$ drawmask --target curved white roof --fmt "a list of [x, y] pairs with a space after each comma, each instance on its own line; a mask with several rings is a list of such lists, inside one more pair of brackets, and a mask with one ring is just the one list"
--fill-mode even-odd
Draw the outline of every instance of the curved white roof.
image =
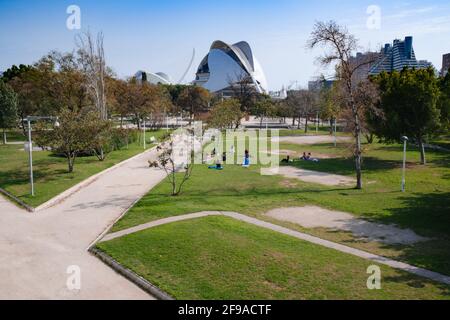
[[211, 46], [210, 51], [206, 57], [201, 62], [197, 72], [197, 77], [194, 82], [203, 86], [212, 92], [216, 92], [224, 89], [230, 86], [230, 83], [244, 75], [250, 76], [255, 86], [256, 90], [260, 93], [267, 93], [267, 82], [264, 73], [260, 64], [254, 55], [249, 44], [244, 41], [239, 42], [233, 45], [230, 45], [222, 41], [215, 41]]
[[152, 84], [172, 84], [172, 81], [170, 77], [166, 74], [161, 72], [155, 73], [148, 72], [140, 70], [135, 74], [135, 78], [140, 81], [146, 80], [147, 81]]

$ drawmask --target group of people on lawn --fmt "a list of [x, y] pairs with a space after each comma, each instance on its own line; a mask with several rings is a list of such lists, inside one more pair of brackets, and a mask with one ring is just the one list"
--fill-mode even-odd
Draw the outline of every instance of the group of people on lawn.
[[[227, 160], [227, 153], [223, 151], [222, 155], [222, 159], [221, 161], [219, 157], [215, 162], [215, 165], [207, 167], [210, 169], [221, 170], [223, 169], [223, 165]], [[241, 166], [246, 168], [250, 167], [250, 155], [248, 150], [245, 150], [244, 159], [242, 164], [243, 165]], [[211, 158], [214, 158], [216, 155], [216, 150], [215, 147], [211, 153]], [[230, 151], [231, 154], [234, 155], [234, 147], [233, 145]]]
[[[320, 161], [316, 158], [312, 158], [312, 155], [310, 151], [309, 153], [303, 152], [303, 155], [298, 159], [301, 161], [309, 161], [318, 162]], [[289, 163], [294, 161], [296, 160], [291, 160], [289, 155], [287, 155], [287, 157], [280, 162], [285, 163]]]
[[[207, 167], [210, 169], [221, 170], [223, 169], [223, 163], [226, 163], [227, 159], [227, 153], [223, 151], [222, 155], [222, 159], [217, 158], [215, 165]], [[303, 155], [298, 159], [301, 161], [307, 161], [318, 162], [320, 161], [316, 158], [312, 158], [312, 156], [311, 152], [307, 153], [303, 151]], [[246, 168], [250, 167], [250, 155], [248, 150], [245, 150], [244, 159], [242, 164], [243, 165], [241, 166]], [[289, 163], [294, 161], [296, 160], [291, 160], [289, 155], [287, 155], [287, 157], [280, 162], [285, 163]], [[214, 148], [211, 154], [211, 156], [213, 159], [216, 155], [216, 149]], [[231, 153], [234, 154], [234, 148], [232, 148]]]

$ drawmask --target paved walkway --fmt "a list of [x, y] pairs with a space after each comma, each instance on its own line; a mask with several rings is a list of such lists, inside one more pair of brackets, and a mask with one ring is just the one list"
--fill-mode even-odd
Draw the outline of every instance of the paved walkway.
[[[0, 196], [0, 299], [150, 299], [149, 295], [114, 271], [87, 252], [88, 246], [130, 206], [164, 178], [164, 173], [160, 170], [148, 168], [147, 160], [153, 155], [154, 151], [148, 151], [115, 169], [101, 176], [91, 184], [80, 190], [56, 206], [34, 213], [30, 213], [15, 206]], [[69, 275], [66, 268], [74, 264], [81, 268], [81, 291], [69, 291], [66, 285]]]
[[101, 241], [107, 241], [140, 231], [162, 225], [179, 221], [187, 220], [209, 216], [216, 216], [221, 215], [229, 217], [271, 230], [319, 245], [369, 260], [411, 273], [423, 277], [445, 284], [450, 285], [450, 277], [421, 268], [416, 267], [408, 264], [377, 255], [319, 238], [311, 235], [296, 231], [254, 218], [234, 212], [210, 211], [196, 213], [171, 217], [155, 221], [130, 228], [106, 235]]

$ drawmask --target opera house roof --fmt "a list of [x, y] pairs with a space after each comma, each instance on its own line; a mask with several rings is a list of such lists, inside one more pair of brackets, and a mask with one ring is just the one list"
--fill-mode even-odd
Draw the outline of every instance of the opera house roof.
[[210, 51], [201, 62], [197, 70], [196, 77], [194, 83], [200, 85], [213, 92], [218, 92], [227, 88], [244, 77], [250, 77], [254, 85], [257, 92], [262, 93], [267, 93], [267, 82], [264, 73], [260, 64], [254, 55], [250, 46], [247, 42], [243, 41], [230, 45], [222, 41], [215, 41], [211, 46]]

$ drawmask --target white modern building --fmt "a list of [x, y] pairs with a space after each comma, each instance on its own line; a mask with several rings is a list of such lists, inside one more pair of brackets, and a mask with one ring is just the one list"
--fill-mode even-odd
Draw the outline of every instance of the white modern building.
[[135, 78], [140, 82], [147, 82], [151, 84], [157, 85], [158, 84], [171, 84], [173, 83], [171, 77], [166, 74], [162, 72], [154, 73], [152, 73], [144, 71], [139, 71], [135, 74]]
[[247, 42], [243, 41], [230, 45], [222, 41], [215, 41], [212, 45], [209, 52], [201, 62], [197, 70], [196, 77], [193, 83], [201, 86], [214, 93], [225, 92], [235, 84], [245, 78], [249, 79], [258, 93], [268, 93], [267, 81], [261, 66], [254, 55], [250, 46]]

